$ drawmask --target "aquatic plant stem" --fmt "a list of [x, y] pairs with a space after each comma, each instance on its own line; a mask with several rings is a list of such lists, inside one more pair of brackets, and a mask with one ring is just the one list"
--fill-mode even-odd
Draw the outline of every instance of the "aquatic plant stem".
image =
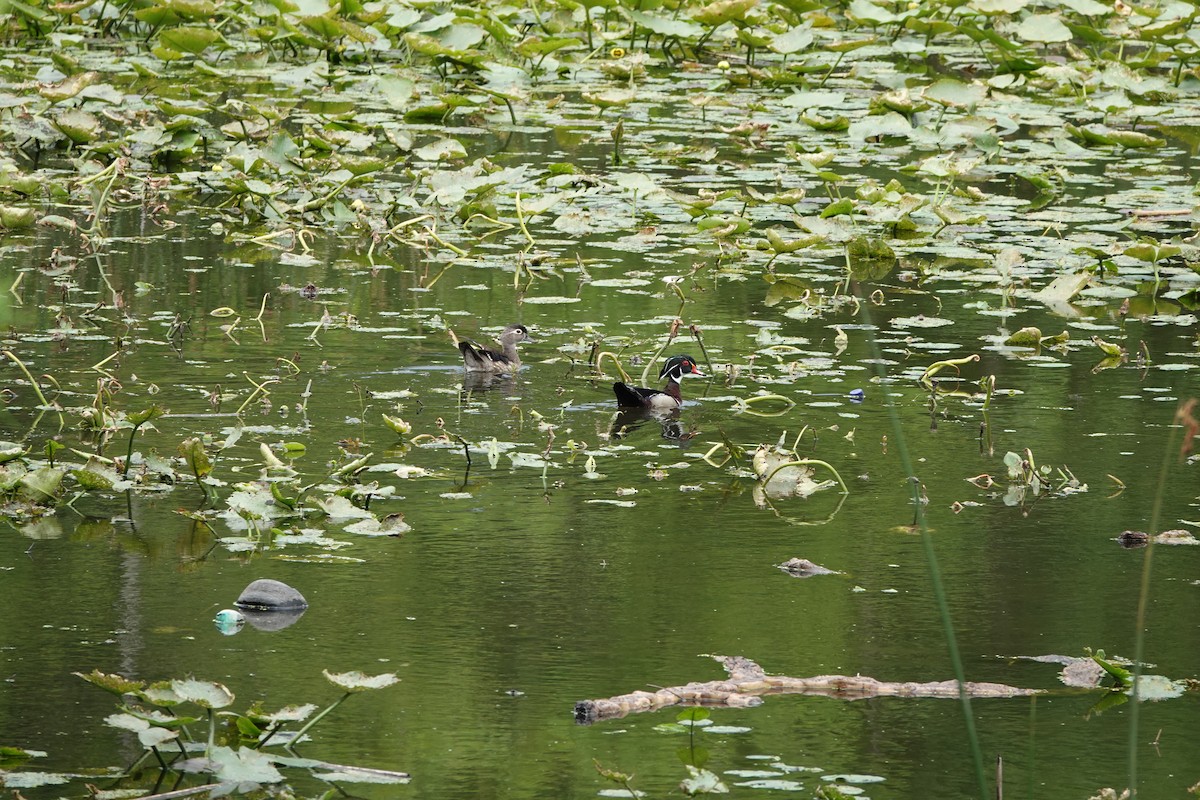
[[23, 373], [34, 391], [42, 406], [49, 407], [50, 404], [42, 392], [38, 384], [24, 363], [13, 353], [6, 349], [2, 351], [3, 355], [13, 361]]
[[119, 349], [95, 364], [90, 368], [93, 370], [110, 379], [114, 379], [114, 376], [102, 367], [121, 353]]
[[[959, 696], [977, 781], [979, 800], [989, 800], [989, 795], [982, 754], [969, 697], [966, 691], [966, 678], [946, 595], [933, 544], [926, 522], [920, 494], [920, 484], [916, 477], [911, 456], [906, 445], [898, 410], [890, 392], [884, 391], [883, 396], [894, 438], [895, 451], [905, 474], [909, 479], [910, 499], [914, 506], [914, 525], [918, 530], [929, 570], [935, 605], [941, 620], [952, 668], [959, 687]], [[884, 357], [877, 340], [871, 336], [870, 345], [877, 375], [886, 386], [887, 375], [884, 367]], [[869, 304], [860, 304], [860, 314], [866, 325], [874, 325]]]
[[536, 245], [535, 240], [527, 228], [521, 202], [521, 193], [518, 191], [515, 196], [515, 211], [520, 229], [527, 239], [531, 248]]
[[275, 378], [264, 380], [261, 384], [257, 383], [244, 371], [243, 375], [255, 388], [235, 413], [235, 416], [240, 416], [245, 409], [260, 393], [264, 396], [269, 396], [270, 392], [265, 387], [280, 382], [280, 380]]
[[[749, 398], [737, 400], [738, 406], [738, 411], [742, 413], [748, 413], [757, 416], [780, 416], [796, 406], [796, 402], [785, 396], [777, 394], [766, 394], [753, 396]], [[784, 402], [785, 408], [779, 412], [761, 412], [751, 410], [750, 405], [769, 401]]]
[[90, 176], [79, 181], [80, 186], [87, 186], [106, 177], [108, 181], [102, 189], [99, 198], [93, 203], [93, 221], [91, 226], [85, 233], [90, 236], [98, 233], [103, 235], [101, 219], [108, 204], [108, 199], [116, 179], [124, 172], [127, 162], [125, 158], [116, 158], [104, 169]]
[[598, 373], [603, 377], [602, 364], [605, 357], [609, 358], [613, 363], [620, 375], [622, 380], [627, 383], [631, 380], [629, 375], [625, 371], [616, 355], [610, 351], [602, 351], [596, 357], [594, 365]]
[[698, 344], [705, 359], [706, 365], [711, 372], [715, 372], [709, 355], [703, 341], [701, 332], [697, 325], [693, 324], [688, 327], [691, 334]]
[[682, 323], [680, 319], [675, 319], [672, 323], [667, 340], [662, 344], [652, 357], [648, 360], [640, 378], [641, 385], [646, 385], [651, 371], [654, 365], [658, 359], [674, 340]]
[[293, 743], [299, 742], [305, 734], [329, 713], [335, 709], [354, 693], [352, 692], [346, 692], [341, 697], [310, 720], [293, 736], [289, 743], [288, 748]]
[[841, 488], [843, 494], [848, 494], [848, 489], [842, 478], [835, 468], [827, 462], [817, 459], [804, 458], [790, 461], [784, 463], [775, 468], [762, 482], [764, 488], [783, 469], [791, 467], [800, 467], [812, 465], [818, 465], [824, 467], [833, 473]]
[[134, 425], [130, 433], [126, 456], [122, 470], [122, 479], [126, 478], [128, 474], [130, 463], [132, 458], [135, 438], [141, 424]]
[[945, 368], [954, 368], [957, 375], [958, 371], [958, 367], [970, 363], [977, 362], [981, 359], [977, 353], [966, 357], [954, 359], [948, 359], [935, 362], [925, 369], [919, 381], [927, 388], [934, 388], [932, 378]]
[[206, 707], [209, 725], [209, 732], [207, 746], [205, 753], [206, 758], [211, 759], [213, 749], [215, 741], [215, 716], [212, 707]]
[[253, 320], [258, 323], [263, 342], [267, 342], [267, 337], [263, 321], [263, 317], [265, 313], [267, 301], [270, 297], [270, 293], [264, 293], [260, 306], [259, 314]]
[[[1129, 711], [1128, 762], [1128, 788], [1133, 798], [1138, 797], [1138, 765], [1140, 682], [1143, 669], [1144, 644], [1155, 540], [1153, 534], [1149, 539], [1144, 553], [1135, 622], [1133, 665], [1133, 679], [1130, 693], [1132, 700]], [[1149, 530], [1156, 534], [1159, 529], [1166, 484], [1175, 445], [1177, 426], [1171, 428], [1163, 455], [1149, 521]], [[1182, 404], [1176, 414], [1175, 422], [1180, 423], [1182, 414], [1186, 413]]]
[[426, 233], [440, 245], [450, 250], [460, 257], [464, 257], [468, 254], [466, 251], [444, 240], [431, 228], [426, 229]]
[[719, 463], [714, 461], [712, 457], [715, 452], [720, 449], [727, 446], [723, 443], [718, 442], [711, 447], [702, 457], [702, 460], [717, 468], [721, 467], [728, 462], [731, 457], [727, 451], [725, 458]]

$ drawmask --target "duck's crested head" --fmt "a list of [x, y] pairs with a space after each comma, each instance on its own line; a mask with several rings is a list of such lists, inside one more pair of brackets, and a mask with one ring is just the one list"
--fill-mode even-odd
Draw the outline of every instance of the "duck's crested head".
[[502, 341], [523, 342], [529, 340], [530, 336], [529, 331], [524, 325], [517, 323], [513, 323], [505, 327], [500, 337]]
[[660, 379], [665, 378], [678, 382], [683, 376], [705, 377], [692, 357], [685, 354], [680, 354], [668, 358], [664, 363], [660, 373]]

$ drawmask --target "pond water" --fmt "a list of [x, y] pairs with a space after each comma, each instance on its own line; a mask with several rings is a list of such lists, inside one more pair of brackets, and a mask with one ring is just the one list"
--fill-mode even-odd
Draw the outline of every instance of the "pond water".
[[[1138, 779], [1143, 797], [1178, 797], [1199, 780], [1195, 694], [1134, 706], [1098, 690], [1065, 689], [1047, 655], [1135, 657], [1139, 591], [1152, 553], [1143, 648], [1147, 672], [1183, 680], [1198, 672], [1197, 547], [1121, 548], [1119, 533], [1196, 527], [1195, 463], [1181, 459], [1176, 407], [1195, 392], [1196, 320], [1179, 304], [1199, 281], [1184, 263], [1162, 266], [1164, 296], [1150, 301], [1151, 266], [1122, 259], [1120, 272], [1065, 300], [1034, 298], [1069, 261], [1070, 248], [1129, 224], [1121, 209], [1152, 207], [1184, 190], [1186, 147], [1081, 158], [1063, 204], [1033, 211], [1006, 168], [982, 178], [985, 219], [896, 246], [899, 265], [848, 282], [842, 246], [778, 257], [698, 233], [684, 203], [647, 191], [640, 174], [693, 197], [701, 189], [807, 187], [799, 213], [833, 243], [850, 238], [844, 217], [821, 223], [822, 183], [797, 174], [785, 140], [821, 145], [821, 134], [795, 120], [797, 109], [866, 99], [812, 98], [753, 109], [754, 87], [730, 90], [733, 108], [704, 110], [684, 99], [707, 82], [646, 81], [656, 103], [626, 108], [626, 165], [612, 169], [608, 129], [572, 93], [556, 116], [457, 129], [411, 126], [420, 142], [452, 134], [499, 168], [529, 172], [568, 161], [609, 183], [528, 224], [543, 262], [513, 278], [529, 242], [516, 227], [477, 241], [454, 237], [471, 255], [457, 262], [430, 237], [422, 248], [315, 230], [312, 254], [246, 242], [231, 215], [202, 204], [170, 214], [171, 228], [135, 209], [113, 214], [104, 248], [89, 254], [70, 233], [48, 228], [6, 238], [0, 268], [0, 316], [4, 344], [66, 411], [43, 411], [16, 363], [6, 360], [0, 438], [29, 445], [34, 464], [51, 436], [73, 450], [58, 457], [78, 467], [88, 452], [123, 458], [129, 429], [104, 442], [79, 427], [102, 379], [113, 410], [167, 409], [134, 443], [137, 489], [87, 492], [39, 519], [13, 512], [1, 541], [0, 743], [48, 753], [23, 768], [79, 773], [129, 765], [142, 751], [134, 735], [106, 725], [115, 698], [71, 675], [96, 669], [149, 681], [190, 676], [222, 683], [238, 697], [232, 708], [332, 702], [340, 693], [321, 672], [396, 673], [398, 685], [352, 697], [312, 730], [300, 753], [329, 762], [411, 772], [407, 787], [351, 785], [352, 794], [373, 797], [588, 797], [618, 789], [594, 765], [633, 774], [632, 788], [656, 797], [677, 792], [690, 764], [715, 772], [736, 797], [815, 792], [825, 782], [869, 798], [964, 797], [980, 793], [963, 707], [956, 699], [771, 697], [754, 709], [718, 709], [691, 735], [672, 726], [680, 707], [581, 726], [572, 719], [575, 701], [723, 677], [711, 654], [747, 656], [775, 675], [836, 674], [921, 682], [955, 677], [924, 542], [929, 538], [967, 679], [1048, 690], [1035, 698], [977, 699], [969, 705], [989, 783], [1001, 757], [1006, 797], [1082, 797]], [[282, 491], [324, 500], [340, 482], [330, 472], [354, 458], [370, 456], [358, 482], [379, 482], [371, 513], [401, 513], [411, 529], [400, 536], [362, 536], [325, 512], [263, 522], [258, 536], [227, 505], [238, 484], [291, 476], [264, 466], [263, 444], [297, 471]], [[613, 362], [597, 377], [588, 355], [615, 350], [635, 380], [678, 316], [684, 326], [665, 354], [690, 353], [710, 376], [684, 381], [685, 405], [670, 426], [652, 420], [614, 437]], [[800, 455], [832, 464], [849, 488], [758, 503], [748, 455], [782, 439]], [[312, 606], [289, 628], [223, 635], [211, 622], [252, 580], [268, 576], [300, 589]], [[515, 320], [534, 331], [518, 377], [468, 387], [447, 329], [484, 341]], [[884, 183], [916, 160], [910, 147], [838, 152], [843, 178]], [[207, 499], [177, 453], [185, 438], [202, 437], [215, 466]], [[753, 237], [792, 218], [791, 209], [719, 200], [724, 214], [745, 214]], [[1055, 469], [1039, 493], [1008, 476], [1007, 452]], [[1003, 345], [1023, 326], [1069, 335], [1069, 346], [1034, 350]], [[933, 362], [980, 354], [934, 394], [919, 379]], [[155, 786], [149, 770], [136, 779], [21, 790], [29, 798], [82, 795], [84, 784]], [[771, 123], [771, 139], [754, 145], [727, 129], [748, 118]], [[839, 573], [794, 579], [775, 565], [802, 557]], [[927, 533], [916, 531], [906, 454], [920, 483]], [[1137, 221], [1133, 229], [1163, 237], [1188, 231], [1186, 222]], [[1042, 146], [1035, 118], [1008, 146], [1018, 154]], [[176, 460], [177, 484], [153, 479], [151, 456]], [[1104, 362], [1093, 335], [1126, 348], [1129, 358]], [[421, 169], [466, 183], [470, 169], [429, 163]], [[407, 436], [388, 429], [384, 413], [412, 424]], [[978, 381], [995, 375], [996, 392], [987, 403]], [[726, 461], [725, 442], [747, 449], [741, 461]], [[299, 776], [293, 784], [311, 794], [325, 785]], [[79, 261], [55, 265], [55, 247]], [[766, 392], [786, 401], [741, 402]]]

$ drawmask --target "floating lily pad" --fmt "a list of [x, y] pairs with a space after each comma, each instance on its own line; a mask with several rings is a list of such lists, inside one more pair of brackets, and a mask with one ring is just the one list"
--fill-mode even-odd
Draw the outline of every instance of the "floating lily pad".
[[889, 322], [893, 327], [902, 328], [933, 328], [949, 326], [954, 324], [954, 321], [949, 319], [922, 315], [913, 317], [902, 317], [894, 318]]
[[66, 784], [72, 780], [73, 776], [67, 774], [42, 772], [12, 772], [0, 771], [0, 780], [6, 788], [17, 790], [22, 789], [33, 789], [45, 786]]
[[740, 781], [734, 784], [735, 786], [756, 789], [760, 789], [773, 790], [787, 792], [798, 792], [803, 791], [804, 787], [802, 783], [792, 780], [782, 779], [761, 778], [747, 781]]
[[224, 708], [232, 704], [235, 698], [228, 688], [219, 683], [189, 679], [184, 680], [174, 680], [170, 682], [171, 691], [182, 701], [195, 703], [205, 708], [212, 709]]
[[354, 693], [371, 690], [385, 688], [399, 682], [399, 678], [394, 673], [386, 673], [370, 676], [358, 671], [354, 671], [343, 673], [331, 673], [327, 670], [322, 672], [327, 680], [346, 691]]
[[530, 296], [522, 299], [522, 303], [537, 305], [564, 305], [582, 302], [582, 298], [576, 297], [552, 296]]

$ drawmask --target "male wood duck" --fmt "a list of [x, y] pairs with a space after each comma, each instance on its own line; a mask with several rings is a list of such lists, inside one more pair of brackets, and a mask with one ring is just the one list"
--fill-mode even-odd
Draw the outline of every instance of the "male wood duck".
[[497, 375], [514, 375], [522, 365], [516, 344], [529, 340], [529, 330], [523, 325], [514, 323], [506, 326], [499, 338], [503, 351], [489, 349], [469, 340], [459, 340], [451, 329], [450, 333], [451, 337], [461, 352], [467, 372]]
[[619, 407], [667, 410], [677, 408], [683, 403], [679, 383], [684, 376], [705, 377], [691, 356], [680, 354], [667, 359], [662, 368], [659, 377], [667, 380], [666, 386], [661, 390], [630, 386], [622, 382], [614, 383], [613, 388]]

